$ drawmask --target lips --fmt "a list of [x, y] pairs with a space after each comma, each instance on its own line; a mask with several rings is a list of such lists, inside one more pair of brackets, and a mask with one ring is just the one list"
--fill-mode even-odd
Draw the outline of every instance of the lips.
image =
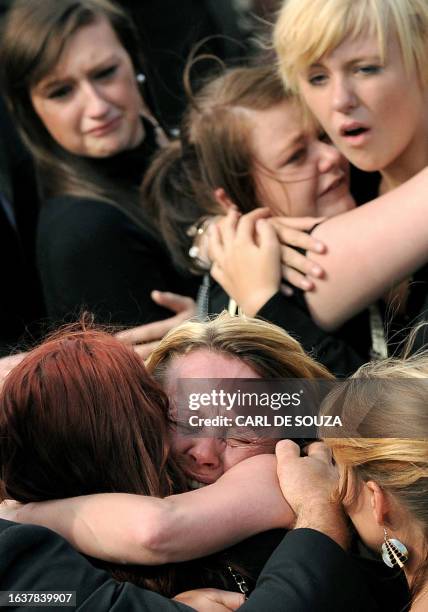
[[364, 125], [363, 123], [357, 122], [349, 122], [342, 125], [340, 129], [340, 134], [342, 137], [351, 138], [360, 136], [360, 135], [368, 132], [369, 130], [368, 126]]
[[88, 131], [87, 133], [96, 136], [101, 136], [112, 131], [116, 129], [119, 124], [121, 120], [121, 116], [118, 116], [107, 122]]

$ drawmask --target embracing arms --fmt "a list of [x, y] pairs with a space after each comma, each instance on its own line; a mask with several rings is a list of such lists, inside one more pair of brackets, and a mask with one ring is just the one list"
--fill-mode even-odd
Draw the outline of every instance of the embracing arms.
[[86, 554], [106, 560], [126, 563], [157, 564], [186, 560], [214, 552], [256, 533], [273, 528], [290, 527], [294, 520], [294, 515], [281, 493], [276, 474], [276, 461], [274, 455], [259, 455], [245, 460], [228, 471], [215, 483], [201, 489], [161, 499], [129, 494], [102, 494], [23, 505], [9, 519], [49, 527], [63, 536], [76, 548]]

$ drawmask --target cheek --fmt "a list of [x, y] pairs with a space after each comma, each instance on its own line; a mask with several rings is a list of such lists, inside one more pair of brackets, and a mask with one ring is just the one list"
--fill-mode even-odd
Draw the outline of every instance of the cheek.
[[[314, 168], [308, 170], [305, 176], [301, 181], [297, 181], [288, 185], [288, 192], [290, 203], [290, 216], [297, 217], [315, 215], [315, 205], [317, 193], [317, 182]], [[311, 172], [313, 176], [309, 176]]]
[[74, 153], [79, 140], [79, 132], [76, 108], [72, 105], [64, 105], [60, 108], [46, 104], [36, 109], [36, 111], [42, 122], [54, 140], [65, 149]]

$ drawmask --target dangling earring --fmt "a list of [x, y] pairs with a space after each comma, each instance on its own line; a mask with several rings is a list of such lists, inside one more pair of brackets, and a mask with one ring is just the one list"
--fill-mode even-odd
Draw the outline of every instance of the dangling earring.
[[393, 538], [388, 538], [387, 530], [384, 527], [384, 541], [381, 548], [383, 561], [388, 567], [393, 568], [397, 566], [401, 569], [407, 561], [409, 555], [406, 547], [400, 540]]
[[143, 84], [146, 80], [146, 76], [141, 72], [136, 75], [136, 79], [139, 84]]

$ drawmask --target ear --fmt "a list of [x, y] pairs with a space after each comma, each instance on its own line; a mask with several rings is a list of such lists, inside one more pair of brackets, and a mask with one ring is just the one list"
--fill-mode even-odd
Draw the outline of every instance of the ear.
[[367, 488], [370, 499], [370, 503], [373, 515], [375, 521], [378, 525], [383, 527], [387, 522], [387, 516], [390, 509], [389, 501], [385, 493], [382, 489], [375, 481], [369, 481], [364, 484]]
[[226, 213], [231, 209], [237, 210], [237, 206], [228, 196], [223, 188], [218, 188], [213, 191], [214, 198], [219, 205], [224, 213]]

